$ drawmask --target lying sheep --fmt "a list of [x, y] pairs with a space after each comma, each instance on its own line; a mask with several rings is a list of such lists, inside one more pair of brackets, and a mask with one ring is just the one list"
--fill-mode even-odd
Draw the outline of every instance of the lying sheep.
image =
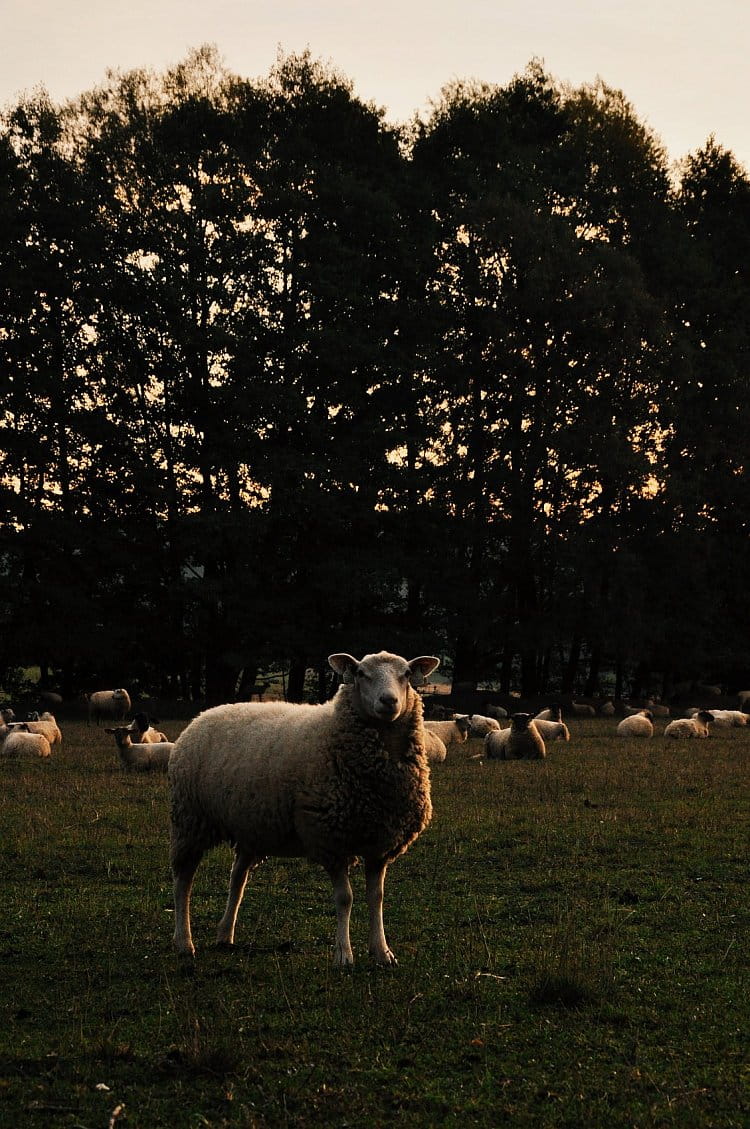
[[691, 738], [707, 738], [709, 734], [708, 725], [714, 722], [713, 714], [709, 711], [701, 709], [694, 717], [676, 719], [668, 723], [664, 731], [664, 736], [676, 739]]
[[108, 720], [117, 721], [125, 718], [131, 707], [131, 702], [128, 692], [123, 688], [113, 690], [97, 691], [87, 696], [88, 704], [88, 725], [93, 719], [98, 726], [100, 720]]
[[739, 710], [725, 710], [713, 709], [709, 711], [712, 715], [714, 720], [714, 725], [719, 728], [747, 727], [750, 716]]
[[41, 734], [46, 737], [51, 747], [61, 744], [62, 740], [62, 734], [54, 716], [47, 711], [33, 719], [30, 714], [26, 724], [29, 732]]
[[446, 746], [436, 733], [427, 728], [425, 722], [424, 735], [425, 754], [429, 763], [441, 763], [446, 760], [447, 752]]
[[180, 954], [194, 955], [189, 913], [191, 886], [204, 851], [227, 839], [235, 846], [226, 909], [218, 927], [218, 942], [231, 945], [248, 873], [267, 856], [304, 857], [323, 866], [332, 881], [337, 919], [334, 960], [341, 968], [354, 964], [349, 929], [352, 895], [348, 871], [358, 856], [363, 856], [369, 920], [369, 951], [379, 964], [396, 963], [383, 930], [383, 888], [387, 866], [410, 846], [430, 821], [432, 809], [420, 695], [415, 690], [439, 664], [438, 658], [423, 656], [410, 661], [382, 651], [358, 661], [349, 654], [333, 654], [328, 661], [343, 680], [334, 698], [324, 704], [238, 703], [208, 709], [191, 722], [176, 741], [169, 767], [171, 798], [171, 862], [174, 880], [175, 946]]
[[571, 710], [574, 716], [583, 717], [596, 717], [596, 710], [592, 705], [584, 703], [578, 703], [574, 701], [571, 704]]
[[541, 720], [548, 721], [562, 721], [562, 708], [559, 704], [555, 704], [540, 711], [534, 717], [535, 721]]
[[485, 754], [488, 759], [544, 759], [546, 755], [545, 743], [535, 721], [530, 714], [521, 712], [511, 715], [511, 727], [496, 733], [490, 733], [485, 739]]
[[51, 751], [49, 742], [43, 734], [30, 732], [27, 727], [27, 723], [15, 723], [11, 726], [0, 725], [0, 754], [10, 757], [14, 757], [25, 754], [45, 759], [50, 757]]
[[621, 737], [652, 738], [654, 733], [653, 714], [649, 709], [643, 709], [636, 713], [628, 715], [619, 722], [616, 728], [616, 734]]
[[148, 716], [144, 712], [139, 712], [134, 715], [133, 720], [128, 728], [132, 736], [136, 737], [138, 743], [165, 743], [169, 740], [164, 733], [154, 728], [150, 723]]
[[495, 718], [476, 714], [472, 714], [468, 717], [470, 725], [468, 736], [471, 738], [483, 738], [490, 732], [498, 732], [501, 728], [499, 723]]
[[161, 772], [167, 772], [170, 755], [174, 746], [172, 742], [156, 742], [134, 743], [131, 736], [131, 730], [129, 726], [121, 726], [112, 728], [104, 728], [106, 733], [114, 735], [121, 763], [125, 769], [142, 772], [152, 771]]
[[471, 728], [468, 716], [464, 715], [455, 718], [449, 721], [424, 721], [424, 729], [432, 732], [438, 737], [448, 750], [455, 745], [459, 745], [466, 742]]
[[570, 734], [567, 725], [561, 720], [556, 721], [539, 718], [534, 718], [534, 725], [542, 737], [545, 742], [553, 740], [559, 740], [570, 741]]

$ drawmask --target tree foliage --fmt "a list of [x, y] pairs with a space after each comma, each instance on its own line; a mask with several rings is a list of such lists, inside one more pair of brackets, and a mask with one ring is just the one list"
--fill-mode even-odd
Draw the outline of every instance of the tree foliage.
[[3, 670], [35, 663], [69, 693], [103, 679], [213, 700], [242, 695], [263, 668], [288, 670], [290, 696], [301, 697], [307, 668], [323, 672], [328, 651], [388, 648], [443, 653], [458, 682], [489, 679], [533, 693], [549, 687], [594, 692], [612, 671], [619, 690], [635, 669], [677, 677], [741, 678], [749, 658], [741, 630], [727, 630], [731, 610], [746, 609], [748, 443], [741, 425], [748, 354], [750, 184], [742, 167], [712, 138], [673, 175], [663, 148], [622, 95], [600, 82], [574, 90], [557, 82], [535, 61], [505, 87], [460, 83], [447, 87], [427, 118], [400, 130], [356, 96], [349, 80], [305, 54], [280, 57], [267, 78], [251, 83], [227, 72], [213, 48], [203, 47], [167, 73], [111, 73], [106, 84], [61, 107], [40, 93], [7, 111], [0, 132], [0, 286], [3, 292], [0, 599]]

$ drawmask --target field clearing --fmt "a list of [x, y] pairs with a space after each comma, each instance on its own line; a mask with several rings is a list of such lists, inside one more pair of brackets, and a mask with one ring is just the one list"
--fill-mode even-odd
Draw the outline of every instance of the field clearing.
[[[212, 937], [224, 905], [230, 860], [228, 847], [207, 856], [197, 874], [192, 924], [198, 955], [195, 970], [182, 969], [173, 953], [166, 779], [122, 772], [112, 738], [82, 723], [62, 721], [63, 749], [48, 762], [0, 762], [0, 1126], [146, 1129], [245, 1126], [581, 1126], [746, 1128], [750, 1123], [748, 901], [750, 731], [719, 731], [706, 741], [621, 741], [611, 720], [572, 720], [570, 745], [551, 743], [544, 763], [484, 762], [457, 751], [433, 770], [434, 823], [391, 869], [386, 882], [385, 925], [400, 966], [389, 972], [368, 964], [363, 876], [353, 873], [352, 939], [358, 964], [350, 975], [330, 966], [335, 919], [329, 882], [323, 871], [299, 860], [270, 860], [250, 879], [240, 915], [234, 952], [216, 950]], [[163, 719], [159, 727], [174, 739], [186, 722]]]

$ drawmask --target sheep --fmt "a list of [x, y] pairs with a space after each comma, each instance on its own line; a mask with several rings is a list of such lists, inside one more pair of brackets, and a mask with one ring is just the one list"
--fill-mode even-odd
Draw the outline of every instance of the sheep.
[[114, 735], [122, 765], [128, 770], [144, 772], [149, 771], [166, 772], [174, 743], [170, 742], [155, 742], [133, 743], [130, 726], [121, 726], [112, 728], [105, 728], [104, 732]]
[[125, 689], [98, 691], [88, 695], [88, 725], [93, 718], [98, 726], [101, 719], [117, 721], [124, 719], [131, 707], [130, 697]]
[[165, 743], [169, 740], [165, 734], [151, 726], [148, 716], [142, 712], [137, 712], [134, 717], [129, 728], [130, 733], [137, 736], [138, 743]]
[[562, 721], [562, 708], [559, 704], [555, 704], [540, 711], [534, 717], [535, 721], [541, 720], [550, 721]]
[[744, 690], [739, 692], [737, 696], [739, 705], [741, 710], [745, 712], [746, 707], [750, 706], [750, 690]]
[[570, 741], [570, 733], [566, 724], [561, 720], [554, 721], [538, 718], [533, 718], [535, 727], [541, 735], [545, 742], [552, 740], [559, 740]]
[[447, 750], [456, 745], [466, 742], [471, 728], [469, 719], [466, 714], [449, 721], [424, 721], [424, 728], [431, 731], [438, 736]]
[[615, 713], [615, 705], [611, 700], [607, 700], [601, 704], [598, 709], [599, 716], [608, 717], [613, 717]]
[[446, 746], [437, 734], [425, 726], [424, 731], [424, 736], [425, 754], [429, 763], [440, 763], [446, 760], [447, 750]]
[[710, 711], [701, 709], [693, 718], [684, 718], [676, 719], [668, 723], [664, 731], [664, 736], [675, 739], [694, 738], [705, 738], [709, 737], [708, 725], [714, 722], [714, 716]]
[[501, 729], [500, 724], [495, 718], [478, 714], [469, 715], [470, 730], [468, 734], [469, 738], [483, 738], [491, 731], [497, 732]]
[[630, 714], [621, 720], [616, 727], [616, 734], [620, 737], [652, 738], [654, 733], [653, 715], [650, 709], [643, 709], [634, 714]]
[[571, 704], [571, 710], [575, 716], [586, 717], [596, 717], [596, 711], [592, 705], [573, 701]]
[[488, 704], [485, 707], [487, 715], [492, 718], [499, 720], [503, 720], [508, 718], [508, 712], [504, 707], [496, 705]]
[[51, 747], [61, 744], [62, 740], [62, 733], [53, 715], [50, 712], [47, 711], [34, 717], [30, 714], [26, 724], [29, 732], [42, 734], [46, 737]]
[[50, 744], [46, 737], [39, 733], [31, 733], [27, 727], [27, 723], [15, 723], [11, 726], [0, 725], [0, 753], [6, 756], [18, 756], [26, 753], [44, 759], [49, 758], [51, 754]]
[[206, 850], [227, 839], [235, 846], [226, 909], [217, 929], [218, 943], [231, 945], [248, 872], [268, 856], [303, 857], [324, 867], [332, 883], [337, 919], [333, 963], [344, 969], [355, 963], [348, 930], [353, 896], [348, 871], [358, 856], [363, 856], [369, 920], [369, 952], [383, 966], [397, 963], [383, 929], [383, 890], [387, 866], [408, 849], [430, 822], [432, 810], [421, 701], [416, 689], [440, 663], [436, 657], [422, 656], [409, 661], [383, 650], [359, 660], [346, 653], [332, 654], [327, 661], [343, 680], [334, 698], [320, 705], [245, 702], [215, 707], [198, 715], [179, 736], [170, 759], [171, 845], [175, 917], [174, 945], [181, 956], [192, 957], [195, 952], [190, 929], [190, 892], [197, 867]]
[[748, 715], [741, 711], [737, 710], [725, 710], [713, 709], [709, 711], [713, 716], [715, 727], [720, 728], [745, 727], [748, 723]]
[[490, 759], [544, 759], [546, 755], [545, 742], [531, 714], [519, 712], [511, 715], [511, 728], [495, 733], [490, 733], [485, 739], [485, 755]]
[[15, 721], [15, 713], [12, 708], [8, 707], [0, 710], [0, 720], [6, 724]]

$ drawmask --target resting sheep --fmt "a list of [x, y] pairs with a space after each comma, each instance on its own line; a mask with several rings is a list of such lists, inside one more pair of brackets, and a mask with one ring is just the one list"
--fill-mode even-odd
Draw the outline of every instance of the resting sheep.
[[139, 712], [134, 715], [133, 720], [128, 728], [132, 736], [136, 737], [138, 743], [160, 743], [168, 742], [167, 735], [151, 726], [148, 716], [144, 712]]
[[170, 742], [155, 742], [133, 743], [130, 726], [120, 726], [112, 728], [105, 728], [105, 732], [114, 735], [121, 763], [128, 770], [143, 772], [153, 771], [166, 773], [170, 757], [174, 744]]
[[169, 767], [171, 798], [171, 862], [174, 880], [175, 946], [182, 955], [194, 955], [190, 924], [190, 895], [195, 872], [205, 851], [228, 839], [235, 848], [225, 912], [218, 926], [218, 943], [233, 944], [237, 915], [249, 872], [268, 856], [303, 857], [324, 867], [332, 882], [337, 917], [334, 962], [342, 968], [354, 964], [349, 932], [352, 897], [348, 871], [358, 856], [363, 856], [369, 920], [369, 951], [380, 964], [396, 963], [383, 929], [383, 888], [387, 866], [410, 846], [430, 821], [432, 810], [420, 697], [415, 690], [440, 663], [436, 657], [420, 657], [410, 661], [382, 651], [357, 660], [348, 654], [333, 654], [328, 661], [343, 680], [334, 698], [324, 704], [238, 703], [208, 709], [189, 724], [175, 743]]
[[29, 732], [41, 734], [47, 738], [51, 748], [62, 743], [62, 735], [55, 718], [50, 712], [45, 712], [33, 720], [30, 717], [26, 724]]
[[501, 728], [499, 723], [495, 718], [472, 713], [469, 717], [470, 728], [468, 736], [471, 738], [484, 738], [490, 732], [498, 732]]
[[16, 723], [12, 726], [0, 725], [0, 753], [5, 756], [12, 757], [27, 754], [45, 759], [50, 757], [51, 751], [49, 742], [43, 734], [28, 732], [27, 723]]
[[652, 738], [654, 733], [652, 712], [646, 708], [637, 713], [628, 715], [620, 721], [616, 728], [616, 734], [621, 737], [629, 738], [633, 737], [642, 738]]
[[425, 754], [429, 763], [441, 763], [446, 760], [447, 750], [445, 745], [438, 735], [425, 726], [424, 731], [424, 738]]
[[430, 731], [438, 737], [448, 750], [454, 745], [458, 745], [466, 742], [469, 734], [470, 722], [468, 716], [460, 716], [448, 721], [424, 721], [424, 729]]
[[713, 714], [706, 710], [700, 710], [693, 718], [682, 718], [671, 721], [664, 730], [664, 736], [676, 739], [695, 738], [705, 738], [709, 737], [708, 725], [714, 722]]
[[511, 714], [511, 725], [509, 729], [491, 733], [485, 738], [485, 754], [488, 759], [543, 759], [547, 756], [544, 740], [539, 731], [535, 720], [527, 713], [520, 713]]
[[712, 715], [714, 725], [718, 728], [746, 727], [750, 719], [748, 715], [741, 711], [737, 710], [725, 710], [713, 709], [709, 711]]
[[125, 689], [98, 691], [88, 695], [88, 724], [93, 719], [98, 726], [100, 720], [118, 721], [125, 718], [131, 707], [130, 697]]
[[539, 718], [534, 718], [534, 723], [535, 727], [541, 735], [544, 741], [557, 740], [570, 741], [570, 734], [567, 725], [561, 720], [556, 721]]

